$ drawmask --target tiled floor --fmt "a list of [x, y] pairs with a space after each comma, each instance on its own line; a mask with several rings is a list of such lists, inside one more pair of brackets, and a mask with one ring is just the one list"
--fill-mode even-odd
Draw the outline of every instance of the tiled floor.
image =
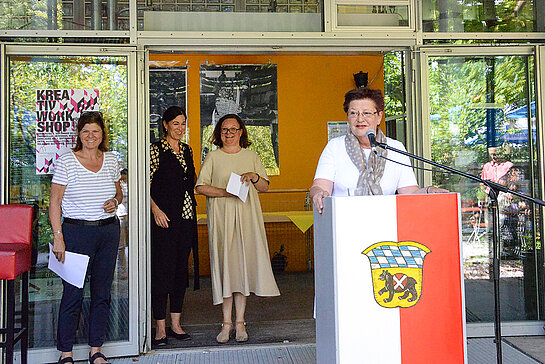
[[[238, 347], [187, 349], [183, 351], [178, 350], [158, 351], [136, 358], [127, 358], [111, 360], [113, 364], [218, 364], [316, 364], [315, 344], [289, 344], [287, 345], [266, 345]], [[467, 350], [468, 354], [468, 364], [496, 364], [495, 347], [492, 339], [481, 338], [468, 340]], [[540, 362], [533, 359], [508, 344], [503, 344], [503, 364], [539, 364]]]

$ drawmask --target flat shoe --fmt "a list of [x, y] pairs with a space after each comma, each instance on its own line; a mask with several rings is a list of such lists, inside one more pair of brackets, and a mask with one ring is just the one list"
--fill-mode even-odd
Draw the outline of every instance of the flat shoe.
[[189, 334], [185, 333], [178, 333], [174, 332], [171, 328], [168, 328], [167, 333], [167, 335], [183, 341], [191, 340], [191, 336]]
[[74, 363], [74, 361], [72, 357], [66, 357], [64, 358], [60, 357], [58, 361], [58, 364]]
[[168, 341], [167, 337], [163, 337], [165, 338], [157, 339], [152, 339], [152, 347], [164, 346], [167, 345]]
[[106, 363], [100, 363], [103, 364], [110, 364], [107, 360], [107, 359], [101, 352], [97, 352], [91, 356], [91, 354], [89, 354], [89, 362], [90, 364], [94, 364], [95, 360], [99, 358], [105, 359]]

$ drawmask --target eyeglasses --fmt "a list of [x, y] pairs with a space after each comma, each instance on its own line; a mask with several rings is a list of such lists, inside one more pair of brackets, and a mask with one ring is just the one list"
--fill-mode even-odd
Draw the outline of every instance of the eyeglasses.
[[227, 134], [228, 132], [232, 134], [234, 134], [238, 131], [242, 129], [240, 128], [236, 128], [232, 127], [234, 128], [222, 128], [221, 131], [223, 134]]
[[378, 111], [372, 112], [366, 111], [358, 112], [360, 111], [350, 110], [348, 112], [348, 117], [351, 119], [356, 119], [360, 116], [364, 119], [369, 119], [375, 115], [376, 114], [378, 114]]

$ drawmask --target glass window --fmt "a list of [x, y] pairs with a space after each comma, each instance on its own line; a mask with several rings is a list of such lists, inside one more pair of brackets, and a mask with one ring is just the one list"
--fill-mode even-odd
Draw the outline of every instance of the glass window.
[[81, 0], [44, 0], [40, 1], [24, 0], [0, 0], [0, 29], [5, 30], [129, 30], [129, 0], [106, 0], [85, 2]]
[[397, 27], [402, 26], [407, 27], [409, 26], [408, 5], [394, 6], [368, 5], [339, 5], [337, 7], [337, 26], [356, 26], [360, 27], [364, 26], [383, 27]]
[[[431, 154], [434, 161], [492, 181], [528, 195], [535, 196], [539, 182], [536, 159], [536, 125], [533, 80], [534, 56], [472, 56], [468, 57], [430, 57], [428, 66], [431, 133]], [[542, 300], [543, 293], [538, 284], [543, 278], [542, 253], [539, 229], [539, 211], [521, 197], [501, 192], [498, 197], [500, 217], [501, 253], [500, 277], [502, 309], [502, 321], [540, 320], [538, 305]], [[491, 203], [487, 187], [456, 175], [439, 173], [433, 173], [433, 183], [461, 194], [462, 230], [467, 322], [492, 322], [494, 315], [492, 270], [492, 228]]]
[[228, 0], [155, 0], [152, 7], [142, 0], [138, 0], [138, 29], [146, 31], [243, 31], [274, 31], [301, 32], [322, 31], [322, 0], [244, 0], [240, 1]]
[[460, 1], [444, 0], [423, 0], [423, 31], [429, 32], [545, 32], [545, 2], [540, 0], [519, 1], [503, 0], [464, 0]]
[[384, 55], [384, 63], [385, 91], [384, 95], [385, 103], [385, 117], [386, 135], [402, 142], [407, 146], [406, 133], [406, 123], [407, 119], [406, 115], [405, 86], [405, 52], [401, 51], [399, 52], [390, 52]]
[[[59, 304], [62, 293], [62, 280], [47, 268], [49, 249], [48, 245], [53, 239], [48, 213], [50, 189], [52, 174], [47, 174], [37, 168], [37, 90], [98, 90], [98, 103], [107, 123], [110, 151], [117, 155], [122, 176], [123, 204], [116, 210], [121, 224], [121, 236], [115, 275], [111, 291], [111, 306], [106, 341], [127, 341], [129, 336], [128, 305], [129, 292], [128, 279], [128, 193], [126, 176], [128, 144], [127, 123], [128, 108], [127, 89], [127, 61], [125, 57], [87, 57], [65, 56], [21, 57], [11, 56], [9, 60], [9, 204], [32, 204], [37, 210], [37, 219], [31, 267], [29, 297], [30, 301], [29, 342], [31, 348], [46, 348], [55, 346]], [[85, 318], [80, 323], [75, 343], [87, 343], [88, 322]], [[82, 311], [83, 318], [89, 314], [89, 287], [86, 283]], [[62, 98], [58, 101], [49, 101], [56, 107], [69, 99]], [[82, 104], [87, 99], [81, 99]]]

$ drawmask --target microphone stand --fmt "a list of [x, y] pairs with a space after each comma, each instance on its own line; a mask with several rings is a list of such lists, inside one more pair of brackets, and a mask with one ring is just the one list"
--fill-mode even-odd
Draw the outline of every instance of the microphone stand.
[[545, 201], [531, 197], [516, 191], [511, 190], [506, 187], [492, 181], [484, 180], [481, 178], [432, 161], [416, 155], [390, 146], [385, 143], [380, 143], [376, 141], [374, 135], [369, 139], [372, 147], [376, 146], [399, 153], [428, 164], [483, 184], [490, 188], [489, 195], [492, 201], [493, 227], [493, 270], [494, 292], [494, 327], [497, 364], [502, 364], [501, 329], [500, 302], [499, 282], [500, 276], [500, 241], [499, 216], [498, 199], [499, 192], [510, 193], [538, 205], [545, 206]]

